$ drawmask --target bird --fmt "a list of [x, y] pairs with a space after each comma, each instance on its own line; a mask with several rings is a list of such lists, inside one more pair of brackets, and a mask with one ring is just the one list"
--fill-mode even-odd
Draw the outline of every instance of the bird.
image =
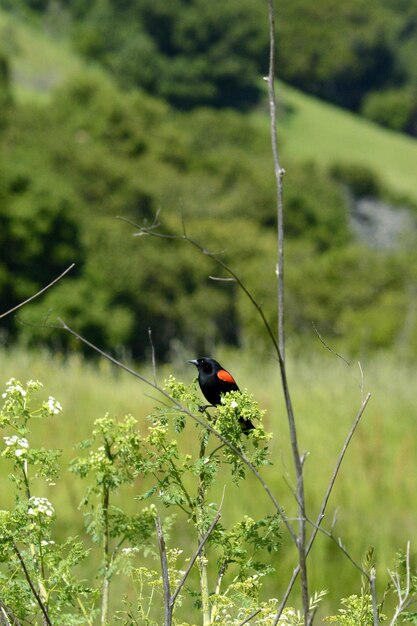
[[[216, 406], [221, 404], [221, 396], [231, 391], [239, 391], [239, 388], [233, 376], [214, 359], [206, 357], [194, 359], [188, 361], [196, 366], [198, 370], [198, 380], [200, 388], [206, 400], [210, 403], [209, 406]], [[241, 417], [239, 420], [242, 430], [246, 434], [255, 427], [252, 422]]]

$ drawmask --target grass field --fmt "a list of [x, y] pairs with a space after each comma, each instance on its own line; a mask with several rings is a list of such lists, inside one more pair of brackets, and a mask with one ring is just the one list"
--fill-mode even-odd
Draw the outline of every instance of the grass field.
[[312, 161], [326, 167], [338, 162], [368, 167], [377, 174], [382, 184], [398, 194], [408, 196], [417, 202], [417, 188], [415, 176], [417, 165], [417, 140], [405, 135], [384, 129], [360, 117], [312, 97], [306, 95], [285, 85], [278, 85], [278, 93], [290, 111], [283, 119], [279, 134], [282, 139], [282, 151], [284, 159]]
[[[384, 129], [358, 116], [302, 93], [285, 84], [277, 83], [277, 100], [284, 103], [284, 111], [278, 120], [278, 137], [281, 156], [281, 165], [285, 168], [287, 162], [311, 162], [326, 168], [336, 163], [366, 167], [375, 173], [382, 184], [400, 197], [405, 197], [417, 202], [417, 188], [415, 174], [417, 167], [417, 140], [405, 135]], [[269, 124], [269, 120], [265, 112], [252, 114], [252, 122], [264, 131]]]
[[[337, 508], [335, 535], [340, 536], [354, 558], [360, 563], [369, 545], [376, 549], [380, 592], [387, 581], [387, 567], [391, 566], [397, 550], [405, 547], [406, 541], [414, 537], [417, 518], [417, 503], [415, 497], [415, 453], [417, 438], [417, 422], [413, 388], [415, 375], [413, 366], [399, 363], [391, 356], [378, 356], [362, 364], [364, 375], [364, 392], [372, 392], [372, 398], [352, 442], [330, 501], [325, 523], [329, 528]], [[53, 395], [63, 404], [64, 412], [32, 435], [35, 442], [44, 446], [63, 449], [63, 479], [47, 494], [58, 512], [57, 533], [82, 534], [81, 514], [77, 509], [82, 494], [80, 482], [65, 471], [68, 460], [75, 455], [74, 445], [89, 435], [93, 421], [107, 412], [118, 417], [130, 412], [144, 425], [144, 419], [155, 403], [144, 386], [124, 372], [116, 371], [105, 362], [90, 365], [75, 356], [66, 360], [43, 353], [34, 354], [16, 350], [0, 353], [3, 383], [12, 375], [22, 380], [35, 377], [45, 383], [45, 395]], [[357, 365], [348, 366], [318, 345], [317, 351], [300, 360], [289, 359], [289, 377], [298, 426], [301, 449], [310, 452], [305, 467], [305, 476], [308, 510], [313, 519], [317, 515], [323, 494], [342, 445], [361, 402], [361, 375]], [[235, 374], [242, 387], [249, 387], [262, 407], [267, 408], [266, 425], [274, 434], [272, 449], [274, 464], [262, 473], [290, 518], [296, 515], [296, 508], [289, 484], [293, 481], [292, 463], [278, 374], [272, 361], [257, 367], [255, 377], [246, 354], [246, 360], [228, 354], [219, 356]], [[330, 590], [324, 609], [336, 611], [338, 598], [360, 590], [360, 575], [328, 538], [320, 537], [309, 559], [312, 592], [324, 588]], [[219, 484], [213, 499], [220, 498], [226, 484], [223, 520], [225, 524], [244, 514], [254, 515], [271, 512], [270, 503], [252, 476], [248, 476], [244, 488], [237, 489], [226, 478]], [[285, 588], [295, 562], [295, 550], [284, 536], [284, 545], [275, 561], [276, 573], [266, 585], [265, 593], [279, 597]], [[190, 383], [195, 373], [191, 367], [178, 363], [160, 372], [161, 380], [171, 372], [186, 383]], [[184, 445], [194, 450], [198, 433], [192, 425], [184, 430]], [[9, 500], [2, 485], [2, 509]], [[177, 538], [179, 543], [187, 536], [186, 532]]]

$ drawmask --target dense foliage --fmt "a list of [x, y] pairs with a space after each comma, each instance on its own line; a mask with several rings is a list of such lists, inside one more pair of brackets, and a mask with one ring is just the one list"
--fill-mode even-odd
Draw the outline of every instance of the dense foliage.
[[[100, 62], [114, 74], [124, 87], [140, 87], [182, 109], [203, 105], [242, 108], [260, 100], [260, 78], [266, 71], [268, 40], [265, 4], [256, 0], [231, 0], [227, 2], [198, 0], [127, 0], [122, 3], [111, 0], [101, 0], [69, 2], [65, 0], [52, 3], [48, 0], [3, 0], [3, 6], [15, 11], [27, 9], [43, 16], [62, 34], [63, 24], [67, 33], [69, 23], [74, 46], [88, 58]], [[278, 72], [280, 78], [306, 91], [344, 107], [358, 111], [380, 124], [417, 135], [417, 76], [415, 60], [417, 53], [417, 4], [411, 0], [375, 0], [365, 3], [359, 0], [336, 4], [331, 0], [276, 2]]]
[[[41, 340], [65, 348], [70, 338], [43, 327], [61, 317], [102, 347], [124, 350], [143, 358], [149, 349], [148, 330], [151, 326], [157, 356], [167, 358], [182, 345], [193, 354], [211, 352], [219, 342], [246, 346], [263, 343], [263, 334], [251, 305], [232, 284], [209, 280], [209, 275], [224, 275], [212, 260], [185, 241], [131, 236], [144, 224], [151, 225], [160, 208], [160, 233], [182, 235], [184, 223], [188, 234], [232, 266], [262, 304], [274, 325], [275, 279], [274, 190], [267, 129], [261, 130], [250, 117], [234, 112], [199, 109], [184, 115], [139, 91], [121, 93], [110, 80], [83, 73], [57, 90], [49, 104], [9, 106], [11, 96], [2, 103], [8, 114], [1, 141], [0, 210], [2, 244], [0, 294], [4, 309], [10, 308], [39, 289], [74, 261], [77, 268], [60, 284], [24, 312], [25, 325], [15, 317], [6, 318], [3, 327], [9, 338], [19, 337], [31, 342]], [[413, 246], [403, 252], [383, 253], [358, 247], [349, 229], [346, 185], [357, 194], [380, 194], [379, 183], [369, 174], [335, 166], [329, 173], [312, 164], [291, 164], [286, 181], [287, 283], [287, 327], [301, 339], [312, 334], [311, 321], [350, 350], [400, 345], [413, 349], [417, 340], [415, 325], [407, 322], [413, 299]], [[116, 219], [120, 215], [138, 226]]]

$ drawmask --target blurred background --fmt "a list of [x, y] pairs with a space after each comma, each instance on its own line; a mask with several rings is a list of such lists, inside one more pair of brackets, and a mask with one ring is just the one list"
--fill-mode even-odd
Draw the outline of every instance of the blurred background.
[[[60, 317], [89, 340], [119, 357], [140, 364], [150, 362], [149, 326], [161, 375], [172, 372], [189, 383], [196, 374], [184, 365], [186, 359], [206, 354], [219, 358], [268, 410], [266, 424], [274, 433], [275, 466], [270, 479], [289, 511], [296, 508], [283, 476], [292, 469], [277, 369], [267, 335], [250, 302], [232, 283], [209, 280], [210, 275], [224, 275], [211, 259], [183, 241], [133, 236], [140, 226], [153, 224], [156, 216], [165, 234], [187, 234], [231, 266], [260, 303], [273, 328], [276, 324], [276, 203], [266, 90], [262, 77], [268, 72], [268, 31], [266, 3], [255, 0], [123, 0], [0, 0], [0, 311], [6, 311], [34, 293], [74, 262], [76, 267], [55, 287], [16, 314], [0, 320], [0, 359], [4, 382], [11, 376], [40, 378], [66, 409], [59, 429], [49, 431], [50, 445], [65, 447], [64, 459], [74, 456], [69, 446], [86, 436], [93, 420], [104, 413], [145, 415], [153, 405], [136, 382], [102, 364], [69, 335], [47, 327]], [[417, 505], [413, 501], [417, 426], [414, 396], [417, 337], [417, 3], [413, 0], [290, 1], [276, 3], [278, 136], [284, 179], [286, 325], [290, 375], [302, 448], [311, 451], [305, 470], [309, 503], [314, 518], [338, 452], [360, 403], [362, 380], [356, 361], [361, 360], [366, 388], [374, 397], [351, 449], [331, 504], [339, 507], [340, 533], [359, 561], [372, 543], [383, 571], [416, 528]], [[357, 574], [331, 544], [321, 539], [311, 557], [313, 589], [330, 588], [328, 603], [361, 588]], [[68, 525], [79, 523], [77, 487], [69, 487], [61, 505]], [[279, 594], [285, 588], [293, 558], [284, 551], [275, 581], [265, 592]], [[349, 366], [320, 343], [314, 325], [330, 348], [344, 355]], [[238, 496], [245, 513], [254, 505], [249, 499]]]

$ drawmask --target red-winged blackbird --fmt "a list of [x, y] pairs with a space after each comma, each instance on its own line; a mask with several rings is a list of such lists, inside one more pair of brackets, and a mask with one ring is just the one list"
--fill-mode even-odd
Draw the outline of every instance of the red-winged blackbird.
[[[198, 372], [198, 381], [202, 392], [207, 401], [214, 406], [221, 404], [221, 395], [231, 391], [238, 391], [239, 387], [231, 374], [226, 370], [215, 360], [207, 357], [187, 361], [196, 365]], [[255, 428], [251, 421], [239, 417], [239, 422], [244, 433], [246, 434], [251, 430]]]

